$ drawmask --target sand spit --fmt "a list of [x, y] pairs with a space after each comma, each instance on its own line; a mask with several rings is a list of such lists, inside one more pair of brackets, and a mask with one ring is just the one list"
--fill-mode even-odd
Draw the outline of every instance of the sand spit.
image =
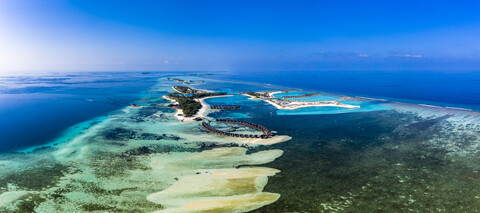
[[219, 197], [208, 199], [198, 200], [194, 200], [182, 207], [157, 211], [154, 213], [168, 213], [201, 212], [248, 212], [259, 208], [263, 206], [268, 205], [278, 200], [280, 196], [279, 194], [271, 193], [263, 193], [258, 193], [246, 194], [234, 196], [223, 197]]
[[292, 137], [285, 135], [277, 135], [279, 136], [274, 136], [266, 139], [254, 138], [238, 138], [228, 137], [228, 141], [234, 142], [235, 143], [253, 145], [270, 145], [285, 142], [291, 139], [292, 139]]
[[238, 147], [231, 148], [219, 148], [205, 151], [198, 153], [176, 158], [172, 156], [166, 159], [164, 155], [153, 159], [151, 165], [153, 170], [158, 174], [179, 177], [177, 182], [165, 190], [147, 196], [147, 200], [159, 204], [167, 208], [157, 212], [200, 212], [204, 211], [213, 212], [243, 212], [250, 211], [275, 202], [280, 196], [279, 194], [262, 192], [268, 181], [268, 176], [272, 176], [281, 171], [276, 169], [261, 167], [235, 168], [240, 165], [256, 165], [271, 162], [282, 155], [284, 151], [278, 150], [263, 151], [251, 154], [246, 154], [247, 149]]
[[162, 155], [154, 157], [150, 165], [155, 170], [164, 173], [175, 173], [179, 170], [195, 170], [210, 169], [231, 168], [240, 165], [257, 165], [271, 162], [282, 155], [283, 151], [278, 149], [274, 150], [262, 151], [250, 154], [246, 154], [247, 149], [240, 147], [230, 147], [226, 148], [219, 148], [203, 151], [199, 153], [184, 153], [175, 155], [170, 155], [166, 156]]
[[265, 100], [266, 102], [274, 106], [275, 108], [280, 109], [285, 109], [283, 107], [276, 103], [270, 100]]
[[240, 169], [231, 169], [207, 170], [202, 174], [187, 176], [180, 179], [169, 188], [160, 192], [152, 194], [147, 197], [148, 200], [162, 205], [168, 208], [183, 206], [187, 204], [193, 200], [206, 199], [229, 196], [241, 195], [248, 193], [260, 193], [268, 181], [267, 177], [275, 175], [279, 170], [267, 168], [244, 168]]
[[250, 100], [262, 100], [264, 99], [258, 98], [256, 97], [245, 93], [241, 93], [241, 95], [243, 95], [249, 97]]

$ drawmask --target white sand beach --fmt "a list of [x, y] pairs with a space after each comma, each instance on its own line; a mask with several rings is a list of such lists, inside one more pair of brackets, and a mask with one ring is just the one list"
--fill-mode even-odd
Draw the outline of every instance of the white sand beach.
[[[193, 116], [189, 117], [185, 117], [182, 109], [176, 109], [176, 111], [174, 114], [175, 117], [180, 121], [186, 122], [187, 121], [194, 121], [195, 117], [204, 118], [209, 114], [207, 113], [209, 105], [203, 100], [213, 98], [229, 97], [234, 95], [220, 95], [218, 96], [211, 96], [198, 99], [197, 99], [201, 104], [202, 106], [197, 113]], [[163, 96], [163, 98], [170, 101], [175, 104], [179, 104], [178, 103], [176, 100], [172, 99], [167, 96]]]
[[292, 137], [285, 135], [278, 135], [266, 139], [256, 138], [238, 138], [228, 137], [230, 141], [241, 144], [245, 144], [254, 145], [252, 144], [259, 145], [270, 145], [284, 142], [289, 140], [293, 138]]
[[269, 97], [274, 98], [274, 94], [285, 93], [282, 91], [273, 91], [275, 92], [270, 92], [268, 93]]
[[248, 97], [250, 98], [248, 99], [256, 100], [261, 99], [254, 96], [244, 93], [242, 93], [240, 94]]

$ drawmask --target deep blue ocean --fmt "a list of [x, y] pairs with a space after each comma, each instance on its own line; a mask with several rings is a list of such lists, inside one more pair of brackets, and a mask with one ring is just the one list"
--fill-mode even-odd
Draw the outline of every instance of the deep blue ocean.
[[98, 72], [84, 73], [66, 73], [22, 74], [0, 75], [0, 152], [16, 151], [51, 142], [69, 127], [81, 122], [105, 115], [117, 109], [121, 108], [138, 99], [148, 88], [156, 83], [159, 76], [154, 73], [128, 73]]
[[420, 104], [427, 104], [445, 107], [455, 107], [471, 109], [476, 111], [480, 111], [480, 71], [462, 72], [409, 71], [286, 71], [270, 72], [261, 71], [257, 72], [223, 72], [219, 77], [244, 81], [251, 81], [276, 85], [281, 86], [341, 94], [386, 99], [388, 100]]
[[[106, 115], [131, 103], [147, 93], [148, 88], [156, 83], [158, 78], [175, 73], [157, 72], [82, 72], [80, 73], [57, 73], [0, 75], [0, 152], [8, 152], [21, 150], [50, 142], [63, 133], [67, 128], [84, 121]], [[305, 72], [283, 71], [281, 72], [218, 72], [208, 77], [265, 83], [288, 87], [350, 95], [380, 98], [405, 102], [464, 108], [480, 111], [480, 72], [416, 72], [412, 71], [394, 72], [372, 71], [311, 71]]]

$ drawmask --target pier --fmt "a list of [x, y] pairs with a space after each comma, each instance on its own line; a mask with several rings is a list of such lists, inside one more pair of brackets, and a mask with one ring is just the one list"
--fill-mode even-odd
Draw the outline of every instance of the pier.
[[216, 110], [224, 110], [222, 111], [236, 110], [240, 109], [240, 106], [238, 105], [210, 105], [210, 108]]
[[210, 124], [206, 122], [202, 122], [202, 126], [207, 130], [213, 133], [226, 136], [244, 138], [257, 138], [266, 139], [270, 137], [274, 136], [274, 133], [265, 127], [260, 125], [248, 122], [234, 120], [220, 119], [216, 119], [216, 122], [221, 122], [235, 124], [247, 126], [249, 127], [263, 132], [264, 133], [260, 135], [252, 134], [240, 134], [227, 132], [223, 131], [213, 128]]

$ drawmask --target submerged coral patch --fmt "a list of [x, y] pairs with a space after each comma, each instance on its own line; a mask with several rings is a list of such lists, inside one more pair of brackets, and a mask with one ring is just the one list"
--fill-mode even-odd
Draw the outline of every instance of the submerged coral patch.
[[[210, 134], [206, 134], [197, 122], [180, 122], [173, 117], [174, 109], [166, 107], [167, 103], [160, 95], [171, 89], [171, 85], [161, 82], [150, 91], [150, 95], [103, 118], [97, 122], [69, 137], [64, 137], [50, 148], [28, 153], [18, 153], [0, 157], [0, 194], [2, 201], [0, 212], [153, 212], [158, 210], [187, 212], [192, 211], [206, 211], [241, 212], [253, 210], [275, 202], [280, 194], [263, 192], [269, 177], [281, 172], [277, 169], [253, 166], [272, 162], [283, 154], [282, 150], [274, 149], [247, 154], [247, 148], [237, 146], [260, 146], [259, 142], [242, 139], [232, 140]], [[286, 137], [278, 137], [276, 143], [290, 139]]]
[[124, 141], [129, 140], [180, 140], [181, 138], [177, 136], [170, 134], [164, 134], [158, 135], [160, 134], [146, 133], [139, 133], [139, 130], [134, 130], [118, 127], [120, 128], [116, 128], [109, 130], [107, 130], [104, 134], [105, 139], [110, 140]]
[[45, 188], [54, 186], [64, 174], [67, 169], [64, 165], [51, 163], [53, 164], [46, 164], [40, 167], [29, 168], [8, 174], [0, 178], [0, 187], [6, 187], [10, 184], [14, 184], [16, 188], [26, 190], [40, 190]]

